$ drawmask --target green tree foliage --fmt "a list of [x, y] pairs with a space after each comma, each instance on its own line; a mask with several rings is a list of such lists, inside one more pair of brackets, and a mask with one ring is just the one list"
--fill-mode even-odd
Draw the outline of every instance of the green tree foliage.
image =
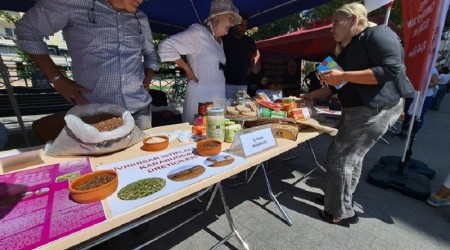
[[[315, 21], [317, 20], [331, 18], [336, 10], [337, 9], [344, 4], [349, 3], [356, 2], [353, 0], [333, 0], [326, 4], [317, 7], [313, 9], [304, 11], [300, 14], [296, 14], [290, 17], [283, 18], [272, 23], [264, 25], [258, 28], [258, 32], [257, 32], [252, 36], [256, 39], [263, 39], [279, 35], [288, 33], [296, 30], [300, 27], [307, 27], [309, 22]], [[400, 1], [396, 1], [394, 8], [391, 12], [391, 19], [395, 20], [394, 23], [399, 24], [401, 23], [400, 8]], [[370, 13], [369, 12], [370, 16], [384, 15], [386, 11], [386, 7], [384, 7]]]
[[251, 30], [249, 33], [255, 40], [260, 40], [269, 38], [289, 33], [298, 30], [299, 28], [307, 26], [307, 23], [313, 21], [321, 19], [330, 18], [333, 14], [336, 9], [345, 3], [350, 3], [355, 1], [353, 0], [333, 0], [327, 4], [317, 7], [313, 9], [304, 11], [293, 15], [288, 17], [285, 17], [271, 23], [265, 24], [256, 28]]
[[[32, 71], [35, 69], [35, 65], [28, 54], [18, 47], [16, 45], [16, 51], [19, 58], [21, 59], [24, 64], [26, 71]], [[7, 22], [12, 23], [13, 23], [17, 22], [20, 18], [17, 16], [12, 15], [9, 13], [5, 11], [0, 11], [0, 18], [4, 18]]]
[[307, 19], [303, 18], [301, 13], [297, 13], [297, 14], [287, 17], [282, 18], [276, 21], [269, 23], [263, 25], [254, 29], [250, 30], [249, 34], [256, 40], [260, 40], [289, 33], [297, 30], [297, 29], [305, 24], [306, 20]]
[[15, 23], [15, 22], [20, 19], [19, 18], [5, 11], [1, 10], [0, 11], [0, 18], [4, 18], [7, 22], [11, 23]]
[[305, 18], [309, 21], [311, 21], [330, 18], [332, 17], [336, 9], [337, 9], [344, 4], [349, 3], [356, 2], [353, 0], [333, 0], [328, 3], [317, 7], [313, 9], [305, 11], [304, 14]]
[[[275, 21], [250, 30], [249, 34], [256, 40], [261, 40], [289, 33], [297, 30], [301, 27], [308, 28], [308, 22], [332, 17], [335, 10], [344, 4], [355, 2], [354, 0], [333, 0], [328, 3], [317, 7], [313, 9], [301, 12], [289, 17], [285, 17]], [[402, 28], [401, 5], [402, 0], [396, 0], [390, 14], [390, 19], [397, 27]], [[385, 6], [369, 13], [369, 16], [376, 16], [385, 15], [387, 7]], [[450, 30], [450, 16], [447, 12], [444, 28], [444, 32]], [[364, 3], [364, 1], [356, 1], [359, 2]]]

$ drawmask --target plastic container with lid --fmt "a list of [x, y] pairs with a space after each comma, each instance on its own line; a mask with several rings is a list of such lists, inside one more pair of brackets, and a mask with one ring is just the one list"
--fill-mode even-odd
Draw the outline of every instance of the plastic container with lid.
[[257, 119], [258, 115], [258, 108], [255, 102], [253, 102], [250, 96], [244, 91], [238, 91], [234, 97], [235, 98], [228, 99], [227, 104], [225, 109], [226, 117], [231, 120], [241, 121], [246, 120], [253, 120]]
[[247, 103], [252, 101], [250, 96], [246, 93], [246, 91], [241, 90], [236, 93], [234, 98], [231, 101], [231, 105], [235, 106], [240, 104], [242, 105], [246, 105]]
[[235, 133], [243, 128], [241, 126], [240, 124], [234, 124], [226, 127], [225, 128], [225, 137], [224, 141], [227, 142], [232, 143], [234, 139]]
[[218, 140], [223, 141], [225, 136], [224, 132], [225, 124], [224, 109], [222, 108], [208, 108], [207, 111], [206, 120], [207, 128], [206, 132], [208, 140], [209, 139], [214, 139]]

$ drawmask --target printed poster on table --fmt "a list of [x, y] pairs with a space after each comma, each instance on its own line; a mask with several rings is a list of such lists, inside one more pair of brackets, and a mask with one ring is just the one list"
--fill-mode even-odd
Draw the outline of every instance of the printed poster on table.
[[117, 163], [97, 167], [98, 170], [102, 170], [111, 169], [117, 171], [119, 180], [119, 185], [115, 193], [106, 199], [113, 216], [120, 215], [136, 208], [156, 199], [177, 191], [192, 184], [215, 175], [242, 164], [245, 160], [241, 157], [222, 152], [218, 156], [208, 157], [199, 156], [196, 152], [195, 144], [186, 146]]
[[0, 175], [0, 249], [33, 249], [106, 220], [101, 202], [85, 204], [79, 204], [71, 200], [68, 185], [69, 180], [86, 173], [92, 172], [89, 160], [85, 159], [70, 161], [12, 173]]

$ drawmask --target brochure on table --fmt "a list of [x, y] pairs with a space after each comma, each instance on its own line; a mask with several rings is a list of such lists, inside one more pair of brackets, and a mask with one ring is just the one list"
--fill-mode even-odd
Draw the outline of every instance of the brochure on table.
[[79, 204], [71, 200], [68, 185], [69, 180], [92, 171], [89, 160], [85, 159], [69, 161], [28, 170], [8, 174], [0, 175], [0, 249], [33, 249], [106, 220], [101, 203]]
[[[213, 176], [232, 168], [238, 166], [244, 162], [244, 158], [223, 152], [217, 156], [209, 157], [204, 157], [197, 154], [195, 144], [176, 148], [121, 162], [105, 165], [98, 166], [97, 169], [102, 170], [111, 169], [117, 171], [119, 180], [119, 185], [115, 193], [107, 198], [107, 202], [114, 217], [127, 212], [154, 200], [182, 189], [199, 181]], [[173, 180], [173, 177], [182, 173], [189, 173], [184, 176], [185, 180]], [[152, 190], [145, 190], [151, 186]], [[190, 173], [192, 177], [188, 177]]]
[[[318, 65], [316, 69], [320, 72], [328, 71], [329, 70], [336, 69], [342, 71], [343, 71], [342, 67], [338, 65], [339, 64], [335, 61], [334, 61], [332, 57], [328, 56]], [[334, 86], [337, 89], [339, 89], [343, 87], [347, 82], [345, 80], [338, 85]]]
[[315, 107], [315, 109], [318, 115], [324, 115], [338, 117], [341, 115], [341, 111], [333, 110], [328, 109], [330, 108], [320, 107]]

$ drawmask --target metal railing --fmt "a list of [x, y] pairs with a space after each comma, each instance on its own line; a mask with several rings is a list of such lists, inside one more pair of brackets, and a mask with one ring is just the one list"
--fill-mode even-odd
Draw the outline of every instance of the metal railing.
[[[163, 91], [167, 94], [168, 102], [171, 103], [175, 103], [179, 104], [183, 102], [185, 94], [187, 82], [184, 74], [180, 74], [180, 70], [164, 70], [166, 71], [157, 72], [154, 77], [151, 84], [151, 88]], [[22, 70], [18, 70], [14, 68], [8, 68], [9, 78], [12, 86], [34, 87], [35, 83], [32, 83], [32, 72]], [[70, 71], [65, 73], [68, 77], [72, 78], [72, 72]], [[47, 79], [46, 80], [44, 76], [42, 80], [48, 83]], [[3, 83], [0, 79], [0, 89]], [[50, 85], [47, 86], [51, 87]]]
[[160, 72], [156, 73], [151, 84], [151, 88], [163, 91], [167, 94], [168, 102], [171, 103], [175, 103], [179, 104], [185, 101], [184, 99], [186, 88], [187, 83], [185, 75], [181, 75], [179, 71], [175, 70], [176, 71]]

